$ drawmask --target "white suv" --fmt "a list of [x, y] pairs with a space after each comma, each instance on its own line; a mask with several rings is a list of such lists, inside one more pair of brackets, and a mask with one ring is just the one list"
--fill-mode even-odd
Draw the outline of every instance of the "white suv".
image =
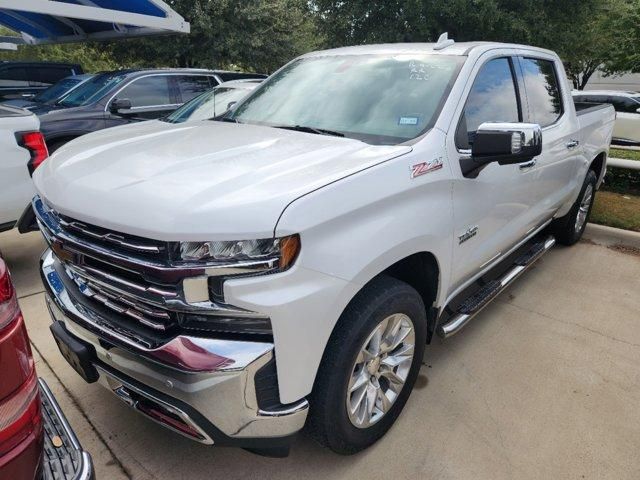
[[585, 91], [573, 92], [574, 101], [578, 102], [597, 103], [609, 103], [613, 105], [617, 114], [613, 136], [614, 142], [629, 143], [640, 143], [640, 93], [634, 92], [594, 90], [595, 91]]

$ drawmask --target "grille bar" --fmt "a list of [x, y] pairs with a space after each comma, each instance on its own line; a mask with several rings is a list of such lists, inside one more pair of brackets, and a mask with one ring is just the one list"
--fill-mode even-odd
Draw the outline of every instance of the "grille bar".
[[119, 314], [132, 318], [141, 324], [157, 331], [165, 331], [177, 323], [176, 317], [162, 307], [146, 302], [138, 296], [133, 296], [121, 290], [114, 289], [87, 273], [87, 269], [66, 263], [65, 269], [70, 277], [79, 287], [82, 294], [99, 302], [103, 305]]
[[80, 222], [59, 216], [60, 226], [64, 229], [73, 231], [74, 233], [83, 235], [93, 239], [119, 246], [126, 249], [141, 253], [160, 254], [164, 248], [159, 245], [152, 242], [139, 239], [133, 239], [132, 237], [117, 233], [108, 231], [97, 227], [92, 227]]

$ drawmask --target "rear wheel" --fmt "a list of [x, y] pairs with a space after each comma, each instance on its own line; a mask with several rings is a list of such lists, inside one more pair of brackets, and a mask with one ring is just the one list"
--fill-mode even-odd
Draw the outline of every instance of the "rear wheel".
[[407, 284], [389, 277], [379, 277], [361, 291], [344, 312], [329, 342], [320, 367], [312, 395], [309, 428], [311, 435], [322, 444], [341, 454], [353, 454], [373, 444], [387, 432], [400, 414], [410, 394], [419, 372], [426, 342], [427, 333], [425, 307], [419, 294]]
[[569, 212], [565, 216], [555, 220], [552, 224], [551, 229], [559, 243], [569, 246], [574, 244], [579, 241], [583, 234], [594, 202], [596, 190], [597, 178], [594, 170], [589, 170], [586, 177], [579, 195], [576, 201]]

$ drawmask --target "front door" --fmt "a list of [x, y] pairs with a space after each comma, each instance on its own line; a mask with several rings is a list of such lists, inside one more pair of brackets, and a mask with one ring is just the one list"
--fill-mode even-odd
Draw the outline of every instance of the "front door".
[[[180, 105], [176, 102], [171, 85], [169, 75], [157, 74], [153, 74], [142, 77], [136, 78], [118, 92], [111, 100], [107, 108], [107, 127], [116, 126], [138, 121], [156, 119], [166, 115], [176, 109]], [[131, 103], [131, 109], [120, 113], [111, 111], [110, 105], [117, 99], [121, 100], [128, 99]]]
[[454, 222], [452, 287], [454, 292], [477, 273], [490, 265], [524, 236], [533, 222], [530, 195], [535, 186], [534, 181], [535, 169], [526, 164], [502, 165], [492, 163], [466, 177], [455, 166], [460, 158], [469, 155], [475, 133], [479, 126], [486, 122], [524, 122], [523, 93], [515, 75], [517, 63], [511, 56], [493, 56], [483, 60], [461, 111], [457, 115], [451, 130], [455, 130], [455, 134], [449, 134], [447, 138], [448, 157], [454, 159], [454, 174], [458, 175], [453, 188]]

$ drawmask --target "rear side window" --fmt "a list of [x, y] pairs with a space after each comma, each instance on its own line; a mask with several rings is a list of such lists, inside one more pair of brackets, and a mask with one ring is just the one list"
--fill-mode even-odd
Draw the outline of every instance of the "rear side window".
[[553, 61], [530, 58], [523, 58], [521, 61], [522, 68], [529, 106], [534, 122], [538, 124], [542, 127], [548, 126], [556, 122], [563, 112], [562, 99], [555, 67]]
[[467, 100], [456, 135], [456, 146], [461, 149], [468, 149], [473, 141], [473, 136], [481, 124], [487, 122], [520, 122], [519, 103], [515, 82], [509, 58], [498, 58], [489, 61], [479, 71]]
[[211, 81], [210, 77], [206, 76], [181, 76], [177, 77], [177, 85], [179, 93], [179, 101], [186, 102], [192, 99], [216, 85], [215, 80]]
[[0, 70], [0, 87], [25, 87], [29, 86], [29, 84], [26, 69], [23, 67], [11, 67], [4, 69]]
[[147, 107], [168, 105], [173, 103], [170, 96], [170, 91], [168, 77], [163, 75], [145, 77], [135, 80], [121, 91], [116, 97], [120, 99], [130, 99], [132, 107]]

